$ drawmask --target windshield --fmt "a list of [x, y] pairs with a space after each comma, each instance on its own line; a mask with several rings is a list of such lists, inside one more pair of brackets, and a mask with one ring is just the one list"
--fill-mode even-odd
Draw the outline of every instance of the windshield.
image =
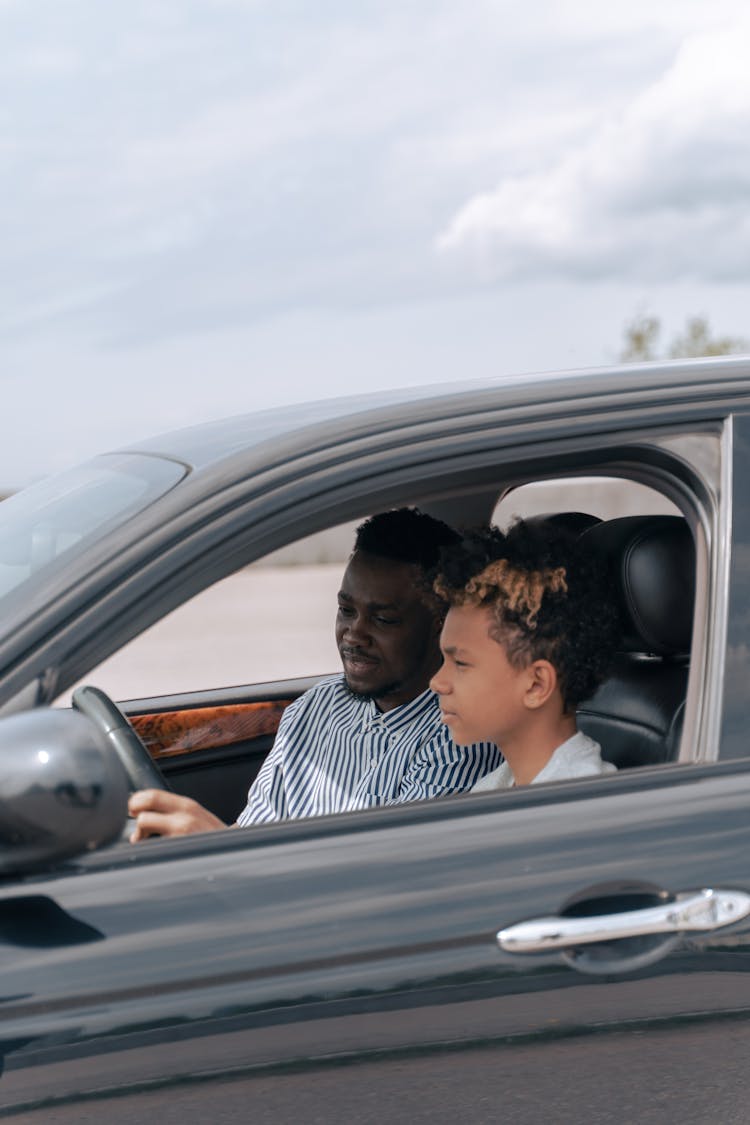
[[175, 462], [140, 454], [105, 455], [58, 476], [45, 479], [0, 503], [0, 598], [54, 564], [62, 555], [71, 558], [87, 549], [110, 528], [136, 513], [173, 487], [187, 473], [185, 467]]

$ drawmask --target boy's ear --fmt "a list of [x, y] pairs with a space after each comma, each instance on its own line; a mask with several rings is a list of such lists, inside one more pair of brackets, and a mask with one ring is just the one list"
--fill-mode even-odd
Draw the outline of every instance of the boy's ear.
[[554, 693], [558, 685], [558, 681], [556, 669], [549, 661], [540, 659], [529, 665], [527, 670], [528, 676], [528, 684], [524, 699], [525, 705], [530, 709], [536, 710], [545, 704]]

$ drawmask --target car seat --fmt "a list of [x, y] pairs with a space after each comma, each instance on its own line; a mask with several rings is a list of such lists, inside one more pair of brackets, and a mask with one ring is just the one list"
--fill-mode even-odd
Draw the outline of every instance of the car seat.
[[620, 768], [663, 763], [677, 757], [687, 685], [695, 592], [695, 548], [690, 529], [682, 516], [653, 515], [625, 517], [599, 523], [583, 533], [579, 543], [605, 555], [611, 568], [615, 596], [622, 619], [624, 640], [611, 674], [592, 697], [578, 708], [578, 727], [601, 744], [603, 757]]
[[590, 528], [602, 522], [600, 518], [591, 514], [577, 511], [561, 511], [541, 514], [529, 517], [523, 521], [527, 525], [543, 527], [548, 526], [566, 531], [577, 538]]

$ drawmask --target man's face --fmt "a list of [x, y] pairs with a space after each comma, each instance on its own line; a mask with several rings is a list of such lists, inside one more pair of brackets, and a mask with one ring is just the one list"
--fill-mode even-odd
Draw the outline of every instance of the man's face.
[[438, 640], [440, 624], [418, 584], [422, 576], [418, 567], [356, 550], [344, 573], [338, 599], [336, 638], [347, 684], [353, 693], [373, 699], [384, 712], [410, 701], [427, 688], [430, 679], [440, 662]]

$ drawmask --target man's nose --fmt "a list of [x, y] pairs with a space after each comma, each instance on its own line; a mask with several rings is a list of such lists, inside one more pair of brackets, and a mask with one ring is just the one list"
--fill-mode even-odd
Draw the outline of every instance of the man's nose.
[[363, 615], [359, 614], [355, 614], [348, 619], [344, 633], [345, 638], [354, 644], [362, 645], [366, 645], [370, 639], [366, 621]]

